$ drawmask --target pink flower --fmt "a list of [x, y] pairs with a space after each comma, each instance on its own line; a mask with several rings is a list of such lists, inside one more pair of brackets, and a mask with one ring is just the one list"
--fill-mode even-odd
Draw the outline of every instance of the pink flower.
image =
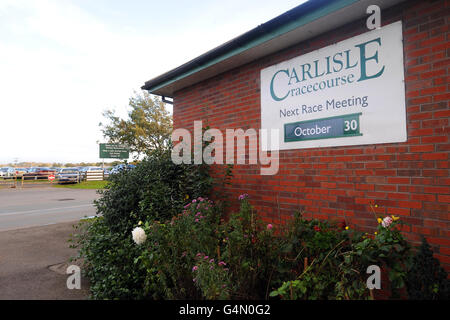
[[225, 262], [221, 261], [217, 264], [220, 266], [224, 266], [227, 264]]
[[202, 253], [198, 253], [197, 252], [196, 257], [202, 256], [204, 254]]
[[387, 228], [392, 224], [393, 220], [390, 216], [385, 217], [382, 221], [382, 223], [381, 223], [383, 227]]
[[267, 227], [268, 230], [270, 230], [274, 227], [273, 226], [272, 224], [268, 224]]
[[214, 259], [210, 259], [209, 262], [209, 263], [213, 263], [214, 261]]
[[199, 222], [199, 219], [195, 219], [195, 222]]
[[192, 269], [192, 272], [196, 271], [197, 269], [198, 271], [198, 266], [194, 266]]
[[240, 195], [238, 198], [238, 200], [243, 200], [249, 197], [249, 195], [245, 193], [245, 194]]

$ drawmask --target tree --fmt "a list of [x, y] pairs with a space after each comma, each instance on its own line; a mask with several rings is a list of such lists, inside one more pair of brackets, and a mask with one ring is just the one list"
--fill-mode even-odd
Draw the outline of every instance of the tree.
[[102, 115], [109, 120], [108, 124], [99, 123], [104, 137], [108, 139], [110, 143], [120, 143], [129, 146], [131, 152], [134, 152], [138, 157], [143, 154], [148, 154], [150, 151], [167, 147], [172, 130], [172, 118], [165, 105], [158, 97], [153, 97], [148, 93], [144, 91], [141, 93], [136, 93], [129, 100], [129, 106], [131, 109], [128, 113], [128, 119], [122, 119], [116, 115], [113, 110], [107, 110]]

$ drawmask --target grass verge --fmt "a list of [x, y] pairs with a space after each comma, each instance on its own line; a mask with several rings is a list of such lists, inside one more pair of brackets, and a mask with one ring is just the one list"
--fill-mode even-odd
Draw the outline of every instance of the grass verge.
[[104, 189], [109, 182], [107, 181], [85, 181], [80, 183], [74, 184], [55, 184], [52, 186], [59, 188], [81, 189]]

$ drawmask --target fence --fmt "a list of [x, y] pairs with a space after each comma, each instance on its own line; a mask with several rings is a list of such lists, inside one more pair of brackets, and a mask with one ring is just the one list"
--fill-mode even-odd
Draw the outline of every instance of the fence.
[[48, 185], [59, 182], [55, 175], [55, 180], [51, 181], [48, 179], [49, 175], [25, 175], [27, 176], [19, 175], [14, 175], [16, 176], [5, 177], [1, 177], [0, 180], [0, 187], [8, 187], [13, 188], [18, 187], [22, 187], [25, 185], [40, 185], [44, 184]]
[[[58, 173], [48, 174], [39, 174], [35, 175], [29, 174], [17, 174], [13, 176], [4, 177], [0, 177], [0, 187], [8, 187], [13, 188], [18, 187], [22, 187], [25, 185], [41, 185], [43, 184], [48, 185], [60, 183], [70, 182], [93, 181], [101, 181], [105, 179], [105, 176], [103, 170], [91, 170], [93, 171], [80, 172], [78, 179], [71, 181], [66, 180], [68, 179], [62, 179], [61, 182], [58, 178]], [[55, 179], [51, 181], [48, 179], [50, 175], [54, 175]]]
[[102, 170], [91, 170], [93, 171], [89, 171], [85, 172], [84, 177], [85, 180], [88, 181], [99, 181], [104, 180], [104, 171]]

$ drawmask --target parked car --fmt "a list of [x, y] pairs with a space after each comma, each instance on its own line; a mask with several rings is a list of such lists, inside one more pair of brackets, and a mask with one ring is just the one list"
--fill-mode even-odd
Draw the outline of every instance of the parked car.
[[14, 177], [15, 176], [15, 172], [14, 168], [8, 167], [2, 167], [4, 168], [0, 168], [0, 177], [6, 178], [5, 179]]
[[55, 171], [47, 167], [32, 167], [28, 172], [23, 175], [25, 180], [32, 179], [46, 179], [49, 177], [48, 176], [56, 174], [55, 173]]
[[3, 177], [5, 175], [6, 171], [7, 168], [3, 167], [1, 168], [0, 169], [0, 177]]
[[115, 166], [111, 169], [110, 174], [115, 174], [120, 172], [124, 170], [130, 170], [136, 167], [135, 165], [130, 164], [126, 165], [124, 164], [120, 164]]
[[104, 178], [104, 173], [103, 168], [95, 166], [91, 166], [93, 167], [87, 167], [86, 172], [85, 170], [86, 180], [103, 180]]
[[21, 177], [29, 171], [25, 168], [14, 168], [15, 172], [17, 178], [23, 178]]
[[104, 177], [105, 179], [108, 178], [111, 172], [112, 168], [108, 167], [109, 168], [104, 168], [103, 171]]
[[87, 167], [87, 170], [85, 171], [102, 171], [104, 170], [100, 167]]
[[61, 169], [57, 175], [58, 183], [62, 184], [63, 183], [79, 183], [80, 181], [80, 177], [79, 170], [75, 168], [63, 168], [65, 169]]
[[86, 167], [79, 167], [80, 176], [80, 180], [86, 180], [87, 174], [97, 172], [103, 172], [103, 169], [100, 167], [92, 166], [88, 166]]

